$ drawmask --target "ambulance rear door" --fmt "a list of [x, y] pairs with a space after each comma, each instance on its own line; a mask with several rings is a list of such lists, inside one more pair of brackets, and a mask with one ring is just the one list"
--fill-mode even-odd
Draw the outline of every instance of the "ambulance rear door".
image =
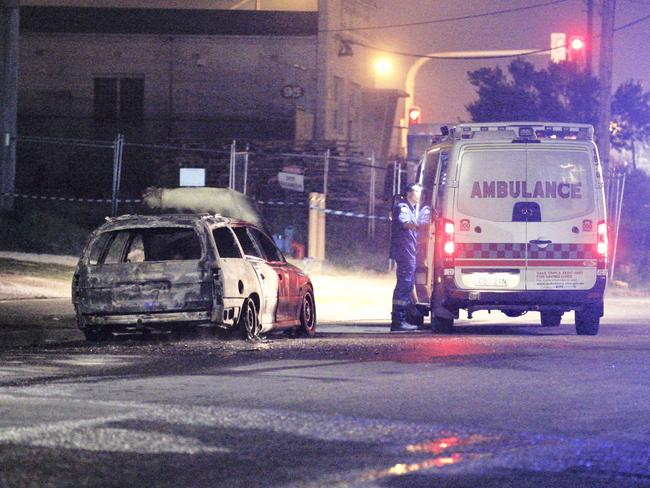
[[459, 159], [458, 181], [452, 184], [456, 186], [453, 216], [443, 216], [453, 222], [455, 239], [454, 268], [455, 284], [459, 289], [494, 291], [509, 291], [526, 290], [526, 245], [527, 241], [526, 222], [513, 219], [513, 209], [521, 197], [521, 185], [526, 179], [526, 150], [524, 145], [500, 144], [472, 144], [462, 147]]
[[596, 186], [596, 167], [592, 159], [593, 150], [587, 145], [540, 143], [527, 145], [527, 200], [532, 213], [527, 222], [527, 281], [526, 286], [528, 290], [584, 290], [595, 286], [597, 270], [597, 251], [599, 214], [598, 190]]

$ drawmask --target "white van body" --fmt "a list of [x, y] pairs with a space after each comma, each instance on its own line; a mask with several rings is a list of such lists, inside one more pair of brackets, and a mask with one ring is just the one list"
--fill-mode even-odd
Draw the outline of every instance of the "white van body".
[[597, 150], [593, 140], [593, 126], [582, 124], [504, 122], [462, 124], [452, 129], [447, 139], [431, 147], [419, 165], [418, 178], [423, 187], [421, 210], [432, 209], [430, 221], [420, 229], [416, 275], [416, 291], [420, 308], [431, 312], [433, 332], [450, 332], [461, 308], [467, 310], [470, 318], [475, 310], [499, 310], [510, 316], [517, 316], [529, 311], [541, 311], [542, 326], [558, 326], [565, 311], [576, 311], [576, 329], [579, 334], [596, 335], [603, 312], [603, 302], [607, 273], [607, 231], [602, 173]]

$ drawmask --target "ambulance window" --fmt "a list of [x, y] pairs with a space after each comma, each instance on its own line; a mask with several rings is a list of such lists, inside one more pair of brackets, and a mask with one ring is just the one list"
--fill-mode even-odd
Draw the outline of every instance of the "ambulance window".
[[443, 151], [440, 155], [440, 173], [438, 178], [437, 187], [437, 197], [435, 200], [435, 207], [437, 212], [440, 213], [441, 211], [442, 201], [447, 182], [448, 167], [449, 159], [449, 153]]
[[526, 180], [526, 154], [524, 150], [504, 150], [483, 148], [475, 150], [467, 150], [462, 154], [457, 196], [457, 204], [459, 211], [466, 215], [493, 221], [506, 222], [512, 220], [512, 210], [515, 202], [525, 200], [521, 194], [522, 182]]
[[418, 171], [418, 177], [417, 181], [422, 183], [421, 207], [424, 206], [431, 205], [433, 201], [433, 194], [436, 183], [435, 178], [440, 154], [438, 151], [427, 155], [425, 159], [420, 164]]
[[594, 187], [591, 161], [587, 151], [576, 151], [544, 149], [529, 150], [527, 156], [527, 167], [528, 171], [527, 184], [528, 191], [533, 194], [531, 200], [536, 202], [540, 205], [541, 213], [541, 220], [549, 222], [571, 219], [590, 213], [594, 210]]

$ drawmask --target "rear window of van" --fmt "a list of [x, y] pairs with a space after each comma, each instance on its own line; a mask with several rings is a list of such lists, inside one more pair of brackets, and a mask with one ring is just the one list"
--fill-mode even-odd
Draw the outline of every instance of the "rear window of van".
[[464, 152], [461, 158], [457, 206], [459, 211], [469, 216], [488, 220], [505, 222], [512, 220], [514, 203], [526, 201], [539, 203], [542, 221], [559, 221], [571, 219], [590, 213], [594, 210], [594, 188], [592, 163], [588, 151], [542, 148], [511, 150], [472, 150]]

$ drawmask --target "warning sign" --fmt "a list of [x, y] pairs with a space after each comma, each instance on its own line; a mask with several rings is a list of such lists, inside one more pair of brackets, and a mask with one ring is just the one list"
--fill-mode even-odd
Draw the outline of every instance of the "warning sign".
[[535, 284], [540, 289], [582, 289], [586, 287], [586, 281], [587, 277], [584, 270], [572, 269], [567, 270], [535, 270]]

